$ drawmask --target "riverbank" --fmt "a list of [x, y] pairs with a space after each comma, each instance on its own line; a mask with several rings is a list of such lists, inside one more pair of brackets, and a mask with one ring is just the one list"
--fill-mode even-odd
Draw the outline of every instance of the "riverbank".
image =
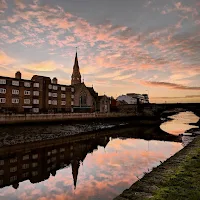
[[163, 199], [178, 200], [176, 199], [182, 200], [187, 199], [196, 200], [200, 199], [200, 136], [197, 136], [192, 142], [180, 151], [156, 168], [152, 170], [149, 174], [147, 174], [140, 180], [133, 184], [130, 188], [126, 190], [120, 195], [113, 200], [141, 200], [148, 199], [159, 200]]

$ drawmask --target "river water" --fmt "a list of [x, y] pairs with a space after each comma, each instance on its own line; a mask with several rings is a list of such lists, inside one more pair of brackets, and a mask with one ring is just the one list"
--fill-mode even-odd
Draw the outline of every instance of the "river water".
[[[52, 130], [50, 134], [64, 132], [69, 128], [58, 125], [44, 128], [25, 127], [25, 131], [22, 126], [11, 129], [5, 128], [0, 129], [2, 134], [1, 138], [0, 159], [0, 200], [103, 200], [112, 199], [129, 187], [146, 173], [174, 154], [184, 147], [184, 143], [177, 135], [185, 132], [194, 127], [187, 123], [194, 123], [198, 121], [198, 117], [190, 112], [184, 112], [173, 116], [171, 121], [165, 122], [161, 125], [161, 129], [168, 133], [162, 132], [159, 128], [141, 127], [121, 128], [110, 131], [106, 131], [80, 135], [73, 135], [62, 139], [56, 138], [52, 140], [44, 140], [44, 137], [48, 134], [48, 130]], [[27, 136], [36, 132], [37, 136], [43, 141]], [[12, 139], [12, 133], [21, 131], [22, 129], [24, 134], [14, 134]], [[23, 136], [25, 142], [29, 137], [29, 143], [23, 143]], [[21, 139], [14, 142], [18, 136]], [[45, 135], [40, 137], [45, 131]], [[76, 129], [71, 127], [74, 131]]]

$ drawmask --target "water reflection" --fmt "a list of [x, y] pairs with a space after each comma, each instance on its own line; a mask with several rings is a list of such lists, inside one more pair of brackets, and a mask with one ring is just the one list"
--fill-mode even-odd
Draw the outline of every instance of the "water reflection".
[[[120, 129], [118, 128], [111, 130], [97, 131], [88, 133], [84, 133], [56, 139], [28, 142], [22, 138], [18, 143], [10, 143], [8, 138], [2, 140], [0, 151], [0, 199], [13, 200], [50, 200], [65, 200], [80, 200], [112, 199], [133, 183], [142, 177], [144, 173], [149, 171], [154, 167], [158, 165], [183, 147], [179, 137], [165, 133], [156, 127], [130, 127], [128, 126]], [[58, 126], [51, 126], [51, 132], [58, 131]], [[11, 133], [5, 133], [10, 135], [11, 138]], [[32, 128], [34, 133], [36, 130]]]
[[191, 112], [181, 112], [177, 114], [170, 117], [172, 120], [166, 122], [162, 124], [161, 124], [160, 128], [164, 131], [174, 135], [178, 135], [183, 133], [187, 131], [192, 128], [197, 128], [197, 126], [191, 125], [188, 123], [194, 123], [198, 122], [199, 119], [200, 118], [193, 113]]

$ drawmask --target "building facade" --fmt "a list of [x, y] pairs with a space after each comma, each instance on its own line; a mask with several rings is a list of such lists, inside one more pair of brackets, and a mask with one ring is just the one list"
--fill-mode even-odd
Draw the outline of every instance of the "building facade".
[[129, 93], [125, 94], [127, 95], [122, 95], [118, 97], [117, 96], [117, 101], [122, 102], [122, 103], [125, 102], [128, 104], [140, 104], [149, 103], [149, 98], [147, 94], [143, 94]]
[[0, 113], [34, 113], [65, 112], [72, 112], [72, 107], [74, 95], [74, 86], [61, 85], [57, 83], [57, 79], [55, 77], [52, 81], [49, 77], [34, 75], [31, 80], [26, 80], [21, 78], [21, 73], [16, 71], [15, 78], [7, 77], [0, 76]]
[[110, 108], [111, 102], [110, 98], [105, 95], [101, 96], [99, 96], [98, 99], [98, 111], [102, 113], [106, 113], [110, 112]]

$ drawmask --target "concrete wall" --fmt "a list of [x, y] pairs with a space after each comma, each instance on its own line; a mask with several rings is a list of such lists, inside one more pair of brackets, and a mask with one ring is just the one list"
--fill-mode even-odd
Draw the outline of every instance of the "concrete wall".
[[44, 122], [62, 121], [79, 120], [96, 119], [115, 118], [136, 116], [135, 114], [131, 113], [130, 114], [124, 113], [66, 113], [62, 114], [28, 114], [6, 115], [0, 115], [0, 124], [9, 124], [28, 123], [34, 123], [39, 122], [37, 123]]

